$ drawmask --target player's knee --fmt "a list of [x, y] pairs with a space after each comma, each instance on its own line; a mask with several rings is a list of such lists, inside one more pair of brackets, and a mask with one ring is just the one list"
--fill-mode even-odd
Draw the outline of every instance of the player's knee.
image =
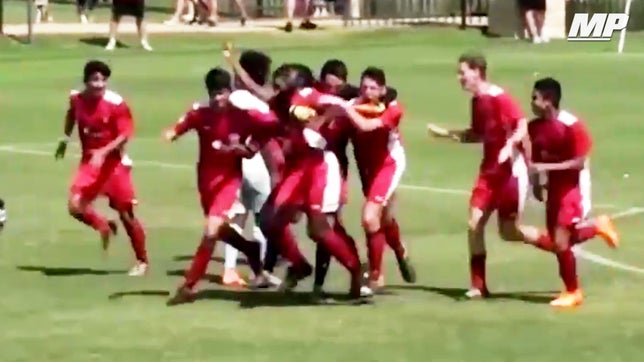
[[67, 205], [68, 213], [72, 216], [76, 216], [82, 214], [82, 207], [78, 199], [70, 198]]
[[377, 232], [381, 227], [381, 213], [379, 209], [375, 205], [368, 203], [365, 207], [363, 211], [362, 222], [363, 227], [367, 232], [372, 233]]
[[207, 219], [204, 234], [208, 239], [212, 239], [217, 238], [220, 231], [225, 222], [223, 218], [216, 216], [211, 216]]
[[522, 239], [521, 233], [517, 225], [515, 220], [499, 220], [499, 235], [502, 240], [512, 242], [517, 241], [521, 241]]
[[307, 233], [310, 238], [314, 240], [318, 240], [322, 238], [326, 232], [331, 228], [327, 220], [326, 215], [318, 212], [313, 213], [309, 213], [308, 218], [307, 229]]

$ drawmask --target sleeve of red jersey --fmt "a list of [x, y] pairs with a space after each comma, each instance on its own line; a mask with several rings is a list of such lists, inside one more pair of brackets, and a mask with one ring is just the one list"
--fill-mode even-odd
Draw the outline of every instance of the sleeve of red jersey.
[[577, 121], [568, 128], [571, 133], [571, 143], [572, 147], [573, 157], [576, 158], [586, 157], [590, 152], [592, 147], [592, 140], [589, 132], [584, 122], [580, 121]]
[[134, 129], [133, 118], [129, 107], [125, 101], [116, 106], [114, 115], [119, 135], [126, 136], [124, 137], [129, 138], [132, 136]]
[[177, 122], [174, 127], [174, 131], [177, 137], [182, 135], [191, 130], [195, 127], [197, 117], [197, 113], [194, 109], [189, 111], [179, 118]]
[[388, 106], [380, 118], [381, 121], [384, 126], [391, 129], [398, 127], [404, 112], [402, 106], [398, 102], [394, 100]]

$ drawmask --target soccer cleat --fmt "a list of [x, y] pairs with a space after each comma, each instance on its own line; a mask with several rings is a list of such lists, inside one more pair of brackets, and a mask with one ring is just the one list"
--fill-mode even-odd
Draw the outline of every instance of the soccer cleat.
[[108, 43], [105, 48], [105, 50], [109, 51], [113, 51], [116, 47], [117, 43], [116, 44], [116, 39], [112, 38], [108, 41]]
[[111, 242], [111, 238], [117, 234], [118, 228], [118, 227], [115, 221], [110, 220], [109, 222], [108, 220], [108, 226], [109, 228], [100, 232], [102, 247], [103, 251], [106, 252], [109, 248]]
[[304, 271], [297, 270], [291, 266], [287, 270], [287, 274], [279, 288], [279, 290], [285, 292], [289, 292], [293, 290], [298, 284], [302, 280], [308, 277], [312, 274], [312, 269], [309, 265]]
[[416, 273], [415, 269], [411, 263], [410, 258], [406, 255], [401, 258], [397, 258], [399, 270], [404, 281], [408, 283], [416, 283]]
[[153, 49], [147, 40], [141, 40], [141, 42], [140, 42], [143, 49], [147, 51], [153, 51]]
[[196, 294], [191, 289], [186, 286], [182, 286], [177, 289], [174, 296], [170, 298], [167, 302], [167, 306], [172, 306], [194, 302], [196, 298]]
[[316, 285], [313, 289], [311, 296], [313, 301], [318, 304], [331, 304], [333, 301], [329, 294], [325, 292], [321, 286]]
[[595, 222], [595, 226], [597, 230], [598, 235], [602, 237], [609, 247], [613, 248], [617, 248], [619, 245], [619, 235], [615, 228], [613, 223], [609, 216], [605, 215], [601, 215], [596, 218]]
[[249, 287], [252, 289], [261, 289], [273, 287], [278, 287], [282, 285], [282, 280], [276, 276], [272, 274], [267, 271], [263, 271], [260, 275], [254, 277], [251, 281]]
[[583, 293], [579, 288], [573, 292], [566, 292], [568, 291], [563, 292], [555, 299], [550, 302], [550, 306], [557, 308], [573, 308], [579, 306], [583, 301]]
[[318, 25], [314, 23], [309, 20], [306, 20], [301, 23], [299, 28], [303, 30], [312, 30], [317, 29]]
[[490, 293], [489, 292], [486, 288], [481, 289], [473, 287], [472, 286], [465, 294], [465, 298], [470, 299], [483, 299], [488, 297]]
[[222, 283], [227, 286], [234, 286], [243, 287], [247, 285], [246, 281], [243, 279], [235, 269], [225, 269], [224, 274], [222, 279]]
[[128, 276], [133, 276], [138, 277], [146, 275], [148, 271], [149, 266], [147, 263], [143, 262], [137, 261], [137, 263], [132, 267], [128, 273]]

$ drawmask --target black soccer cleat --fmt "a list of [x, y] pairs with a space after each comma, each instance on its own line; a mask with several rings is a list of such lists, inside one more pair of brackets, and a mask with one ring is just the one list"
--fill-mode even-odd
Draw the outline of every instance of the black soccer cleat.
[[5, 208], [5, 204], [4, 200], [0, 199], [0, 229], [1, 231], [4, 227], [7, 219], [7, 214]]

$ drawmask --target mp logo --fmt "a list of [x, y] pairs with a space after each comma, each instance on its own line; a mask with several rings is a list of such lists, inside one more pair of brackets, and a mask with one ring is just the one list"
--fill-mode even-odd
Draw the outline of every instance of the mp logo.
[[569, 41], [610, 41], [614, 32], [624, 30], [628, 26], [629, 15], [625, 13], [596, 13], [591, 16], [587, 13], [578, 13], [574, 15], [567, 39]]

